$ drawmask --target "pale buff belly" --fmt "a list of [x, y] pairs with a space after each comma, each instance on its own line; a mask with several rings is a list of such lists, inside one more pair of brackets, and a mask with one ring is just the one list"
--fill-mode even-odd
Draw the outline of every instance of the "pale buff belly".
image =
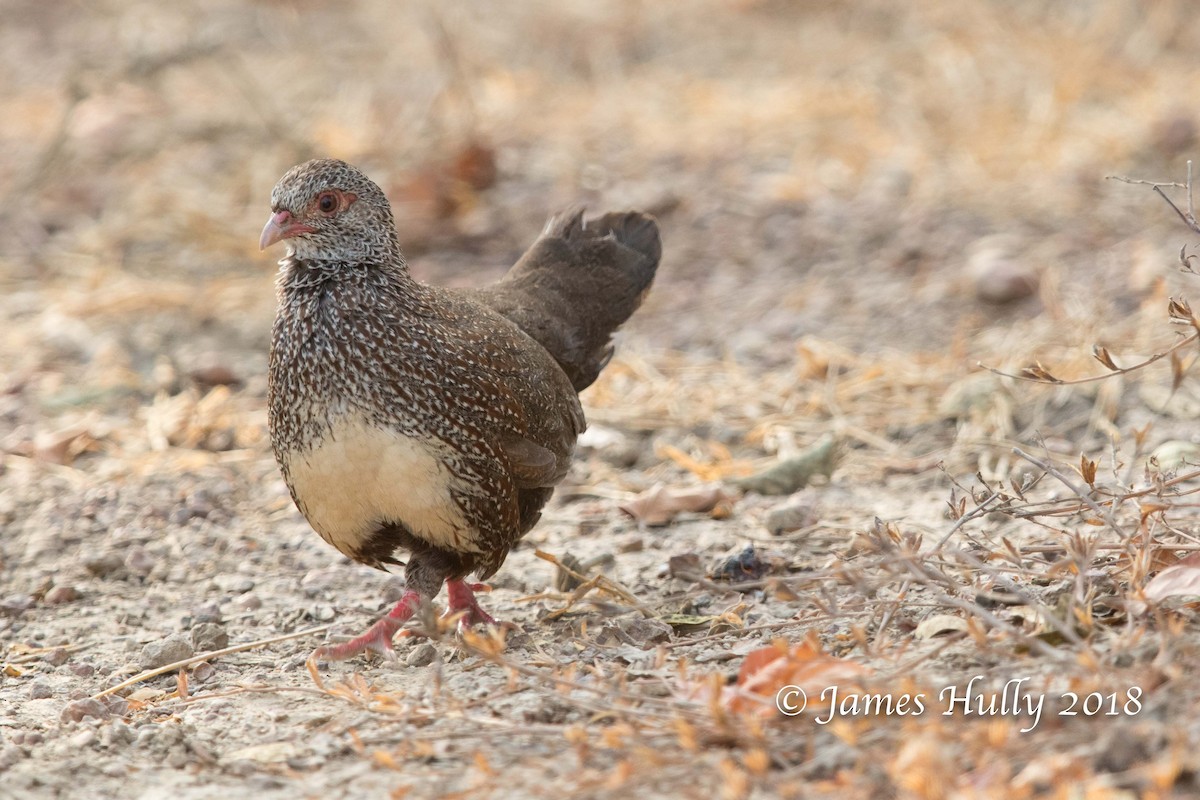
[[402, 523], [415, 536], [439, 547], [460, 551], [479, 552], [460, 509], [450, 494], [458, 480], [436, 456], [435, 445], [368, 424], [362, 417], [342, 417], [316, 448], [283, 454], [288, 481], [309, 523], [328, 542], [344, 553], [353, 556], [383, 523]]

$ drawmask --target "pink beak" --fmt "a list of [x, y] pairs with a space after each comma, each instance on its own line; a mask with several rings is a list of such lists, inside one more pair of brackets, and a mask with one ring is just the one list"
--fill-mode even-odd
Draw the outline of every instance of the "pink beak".
[[312, 228], [306, 225], [295, 222], [291, 213], [286, 210], [281, 210], [272, 215], [264, 227], [260, 237], [260, 251], [282, 240], [304, 233], [311, 232]]

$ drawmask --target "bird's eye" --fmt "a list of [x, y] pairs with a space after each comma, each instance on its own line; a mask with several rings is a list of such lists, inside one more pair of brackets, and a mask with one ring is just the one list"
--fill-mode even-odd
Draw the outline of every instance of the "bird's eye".
[[318, 209], [323, 213], [328, 214], [332, 213], [337, 208], [338, 204], [336, 195], [332, 192], [325, 192], [319, 195], [317, 202]]

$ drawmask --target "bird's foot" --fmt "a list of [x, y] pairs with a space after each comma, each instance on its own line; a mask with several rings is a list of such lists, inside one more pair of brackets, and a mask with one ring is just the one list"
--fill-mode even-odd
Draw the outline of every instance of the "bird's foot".
[[337, 661], [349, 659], [361, 653], [374, 652], [387, 660], [395, 660], [396, 656], [392, 644], [392, 639], [401, 628], [419, 609], [422, 601], [420, 595], [412, 590], [408, 590], [390, 612], [371, 626], [364, 634], [343, 643], [318, 647], [310, 657], [310, 661], [328, 660]]
[[466, 628], [476, 625], [486, 625], [497, 626], [501, 624], [479, 606], [474, 593], [478, 591], [490, 591], [490, 587], [480, 583], [471, 584], [460, 579], [447, 581], [448, 608], [446, 616], [459, 615], [458, 626], [460, 631]]

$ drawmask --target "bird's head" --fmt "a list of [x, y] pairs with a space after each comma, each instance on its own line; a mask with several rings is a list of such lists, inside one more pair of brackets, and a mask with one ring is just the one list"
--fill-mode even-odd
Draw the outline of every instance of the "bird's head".
[[261, 250], [282, 240], [288, 243], [290, 253], [302, 261], [336, 261], [340, 262], [389, 264], [400, 257], [392, 211], [383, 191], [360, 170], [342, 161], [330, 159], [317, 159], [297, 165], [284, 174], [272, 191], [271, 202], [272, 215], [263, 229], [260, 240]]

